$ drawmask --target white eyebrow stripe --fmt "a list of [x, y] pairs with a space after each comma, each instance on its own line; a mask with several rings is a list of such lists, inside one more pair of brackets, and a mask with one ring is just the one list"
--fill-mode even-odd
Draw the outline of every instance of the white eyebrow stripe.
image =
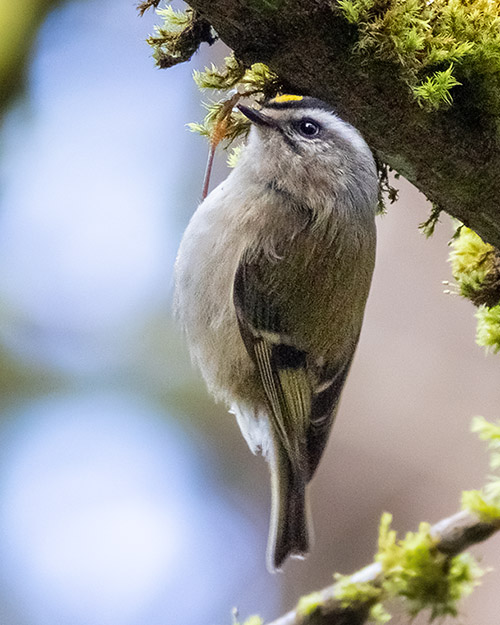
[[309, 117], [318, 122], [326, 128], [330, 129], [351, 145], [357, 150], [363, 152], [368, 156], [372, 154], [370, 149], [360, 133], [351, 125], [343, 120], [334, 113], [331, 113], [324, 110], [310, 107], [312, 108], [293, 109], [294, 117], [297, 120]]

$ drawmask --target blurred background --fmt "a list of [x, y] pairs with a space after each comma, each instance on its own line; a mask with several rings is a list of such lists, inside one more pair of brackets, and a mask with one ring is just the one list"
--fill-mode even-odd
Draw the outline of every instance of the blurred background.
[[[488, 470], [486, 449], [468, 432], [472, 415], [498, 418], [500, 360], [475, 346], [473, 308], [467, 301], [444, 295], [441, 281], [450, 278], [447, 243], [454, 229], [446, 216], [429, 241], [416, 229], [431, 209], [423, 196], [399, 179], [400, 199], [378, 223], [379, 241], [377, 265], [361, 340], [327, 452], [310, 490], [315, 527], [315, 550], [305, 562], [290, 561], [282, 574], [270, 576], [264, 566], [270, 498], [266, 463], [250, 454], [232, 416], [212, 401], [191, 365], [181, 336], [171, 317], [172, 270], [179, 239], [200, 197], [207, 147], [203, 139], [186, 131], [185, 124], [204, 115], [191, 73], [226, 54], [222, 45], [206, 47], [188, 64], [165, 71], [156, 70], [145, 40], [155, 22], [154, 14], [139, 18], [133, 4], [110, 0], [52, 3], [47, 0], [0, 1], [0, 65], [2, 120], [0, 135], [0, 624], [6, 625], [220, 625], [232, 623], [231, 609], [237, 606], [242, 620], [254, 612], [269, 620], [292, 608], [300, 596], [329, 584], [333, 571], [349, 573], [370, 562], [376, 546], [378, 521], [384, 509], [394, 514], [394, 527], [401, 533], [416, 528], [421, 520], [434, 522], [457, 511], [461, 490], [482, 486]], [[500, 540], [496, 537], [473, 550], [485, 566], [494, 569], [462, 607], [461, 624], [487, 625], [498, 620]], [[222, 154], [212, 184], [227, 175]]]

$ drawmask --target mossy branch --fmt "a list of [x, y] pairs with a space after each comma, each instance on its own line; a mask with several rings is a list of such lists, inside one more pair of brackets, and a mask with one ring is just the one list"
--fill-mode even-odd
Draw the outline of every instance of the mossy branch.
[[[214, 148], [222, 141], [225, 148], [231, 147], [235, 140], [247, 136], [250, 126], [249, 119], [233, 109], [241, 98], [252, 98], [257, 106], [264, 100], [275, 96], [285, 88], [277, 75], [270, 71], [266, 65], [257, 63], [247, 67], [232, 54], [225, 58], [223, 69], [219, 69], [213, 64], [203, 71], [194, 71], [194, 79], [200, 90], [223, 93], [223, 98], [216, 101], [205, 103], [207, 113], [202, 123], [193, 123], [187, 124], [190, 130], [208, 138], [212, 147], [207, 172], [210, 174]], [[387, 204], [397, 201], [398, 190], [389, 183], [389, 166], [376, 156], [377, 171], [379, 180], [378, 213], [385, 213]], [[244, 146], [240, 144], [232, 148], [227, 160], [229, 166], [234, 167]], [[202, 198], [206, 196], [209, 175], [206, 175]]]
[[[463, 294], [475, 301], [490, 317], [483, 316], [483, 342], [494, 349], [500, 349], [500, 305], [490, 306], [498, 301], [500, 268], [499, 253], [489, 244], [500, 245], [500, 6], [487, 0], [435, 0], [423, 3], [418, 0], [315, 0], [309, 3], [293, 0], [285, 4], [275, 0], [266, 0], [244, 3], [238, 0], [188, 0], [197, 18], [214, 26], [218, 35], [236, 52], [222, 73], [213, 67], [196, 77], [200, 87], [228, 92], [224, 100], [211, 104], [205, 123], [192, 128], [210, 137], [233, 139], [244, 130], [230, 112], [233, 98], [274, 92], [283, 84], [290, 92], [312, 94], [335, 105], [340, 115], [358, 127], [382, 161], [414, 183], [434, 203], [430, 218], [421, 226], [430, 235], [443, 209], [480, 234], [485, 241], [469, 241], [455, 257], [459, 270], [453, 272]], [[432, 526], [424, 524], [398, 542], [387, 515], [382, 518], [378, 551], [374, 563], [351, 576], [338, 578], [335, 584], [301, 599], [296, 608], [270, 625], [360, 625], [370, 619], [384, 622], [389, 618], [381, 602], [398, 597], [405, 601], [410, 615], [429, 608], [431, 618], [457, 613], [457, 600], [476, 585], [480, 570], [463, 551], [500, 530], [500, 480], [495, 479], [480, 491], [464, 493], [463, 504], [466, 509]], [[478, 429], [494, 448], [500, 448], [500, 427], [475, 421]], [[189, 16], [168, 13], [168, 20], [183, 33], [190, 28]], [[396, 193], [387, 183], [387, 165], [380, 168], [381, 189], [392, 199]], [[253, 81], [263, 75], [263, 89], [244, 81], [254, 71]], [[167, 34], [167, 55], [172, 56], [172, 41], [170, 28]], [[500, 461], [496, 455], [492, 467], [499, 468]], [[189, 56], [174, 51], [173, 58]], [[256, 616], [251, 624], [262, 622]]]
[[257, 0], [247, 3], [240, 0], [188, 0], [189, 5], [213, 26], [219, 37], [231, 48], [246, 67], [263, 62], [287, 87], [288, 91], [316, 96], [332, 104], [341, 116], [358, 128], [381, 159], [415, 185], [440, 209], [456, 217], [490, 243], [500, 248], [500, 21], [500, 5], [489, 0], [435, 0], [429, 3], [416, 0], [316, 0], [306, 3], [301, 0]]
[[469, 554], [463, 552], [472, 546], [487, 539], [500, 530], [500, 478], [497, 473], [500, 468], [500, 423], [491, 423], [481, 417], [475, 417], [471, 428], [482, 440], [486, 441], [490, 450], [490, 468], [495, 473], [482, 490], [464, 492], [462, 496], [462, 511], [431, 525], [422, 522], [417, 532], [410, 532], [401, 540], [396, 539], [396, 532], [390, 528], [392, 516], [384, 513], [380, 523], [378, 547], [374, 562], [350, 576], [337, 575], [335, 584], [301, 598], [295, 608], [268, 625], [361, 625], [368, 621], [383, 624], [392, 619], [384, 607], [385, 601], [397, 599], [402, 601], [409, 616], [414, 617], [423, 610], [427, 610], [431, 620], [448, 615], [458, 616], [458, 601], [471, 592], [483, 574], [476, 562]]
[[[346, 578], [353, 587], [350, 601], [346, 601], [345, 595], [346, 579], [344, 578], [312, 595], [310, 600], [306, 598], [300, 600], [296, 608], [269, 624], [270, 625], [361, 625], [369, 619], [378, 619], [371, 611], [387, 593], [385, 588], [393, 572], [384, 572], [384, 563], [379, 560]], [[454, 557], [473, 545], [487, 539], [500, 529], [500, 520], [485, 523], [476, 514], [466, 511], [462, 511], [452, 516], [444, 519], [429, 528], [429, 536], [433, 539], [434, 559], [441, 559], [443, 576], [447, 567], [451, 570]], [[414, 576], [412, 580], [415, 585], [428, 585], [429, 579]], [[474, 579], [467, 578], [467, 583], [474, 584]], [[456, 571], [460, 575], [462, 571]]]

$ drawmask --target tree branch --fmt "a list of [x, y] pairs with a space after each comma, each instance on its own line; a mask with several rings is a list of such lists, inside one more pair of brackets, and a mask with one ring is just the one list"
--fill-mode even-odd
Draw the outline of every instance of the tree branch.
[[428, 112], [420, 108], [392, 64], [386, 61], [370, 59], [370, 63], [362, 63], [359, 55], [352, 51], [356, 36], [353, 28], [340, 13], [336, 2], [325, 0], [252, 0], [188, 0], [189, 4], [211, 23], [221, 38], [245, 63], [264, 62], [284, 80], [292, 91], [302, 92], [322, 98], [335, 106], [341, 116], [357, 127], [374, 150], [393, 168], [403, 175], [441, 208], [473, 229], [485, 240], [500, 248], [500, 149], [497, 139], [497, 118], [481, 108], [481, 98], [465, 87], [457, 89], [453, 106], [445, 111]]
[[[369, 611], [375, 601], [363, 603], [356, 606], [345, 607], [343, 602], [337, 598], [340, 585], [336, 583], [317, 592], [317, 608], [308, 614], [304, 613], [299, 606], [267, 625], [363, 625], [369, 617]], [[485, 540], [500, 529], [500, 521], [488, 523], [480, 520], [477, 516], [467, 511], [462, 511], [435, 524], [431, 529], [431, 535], [436, 541], [436, 549], [446, 556], [453, 557], [473, 545]], [[380, 563], [376, 562], [355, 573], [350, 577], [350, 582], [357, 583], [369, 582], [376, 587], [380, 587], [384, 579], [384, 574]]]

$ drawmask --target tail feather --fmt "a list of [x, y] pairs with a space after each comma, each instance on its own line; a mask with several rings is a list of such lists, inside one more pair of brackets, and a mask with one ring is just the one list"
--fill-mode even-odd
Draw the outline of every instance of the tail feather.
[[267, 555], [268, 569], [272, 572], [280, 569], [284, 562], [289, 556], [304, 557], [310, 552], [309, 516], [306, 495], [306, 475], [301, 471], [293, 467], [286, 453], [277, 445], [278, 449], [273, 450], [273, 458], [271, 458], [272, 510]]

